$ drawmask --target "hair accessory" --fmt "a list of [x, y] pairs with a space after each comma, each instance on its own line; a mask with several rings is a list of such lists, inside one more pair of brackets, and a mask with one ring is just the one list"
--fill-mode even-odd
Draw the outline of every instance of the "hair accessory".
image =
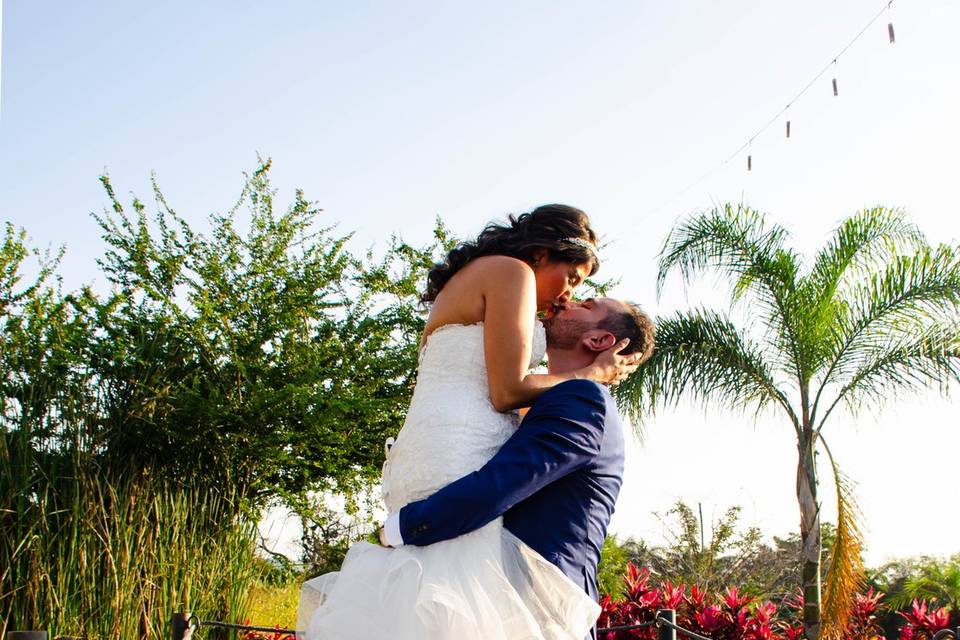
[[568, 237], [562, 239], [561, 242], [575, 245], [584, 249], [585, 249], [595, 255], [596, 253], [596, 249], [593, 244], [581, 238], [577, 237]]

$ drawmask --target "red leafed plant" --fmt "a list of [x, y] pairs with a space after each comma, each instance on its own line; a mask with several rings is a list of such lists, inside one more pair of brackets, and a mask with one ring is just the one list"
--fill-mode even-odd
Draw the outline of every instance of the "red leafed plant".
[[[879, 615], [885, 607], [880, 603], [885, 593], [876, 591], [871, 587], [866, 594], [855, 594], [853, 607], [845, 634], [841, 637], [845, 640], [884, 640], [885, 636], [879, 621]], [[786, 640], [802, 640], [804, 636], [801, 622], [804, 600], [802, 592], [797, 592], [783, 602], [783, 608], [790, 615], [781, 614], [781, 621], [776, 625]]]
[[[799, 594], [787, 599], [780, 608], [770, 601], [759, 601], [732, 585], [722, 593], [710, 594], [697, 584], [687, 587], [664, 581], [654, 584], [649, 569], [637, 567], [630, 563], [623, 578], [625, 587], [622, 600], [606, 596], [601, 602], [602, 611], [598, 623], [599, 629], [653, 622], [659, 609], [674, 609], [677, 625], [714, 640], [803, 640], [803, 629], [800, 621], [804, 598]], [[857, 594], [844, 640], [883, 640], [883, 634], [878, 622], [882, 594], [872, 589], [865, 594]], [[944, 610], [928, 614], [925, 606], [916, 605], [915, 612], [904, 616], [917, 628], [932, 629], [938, 624], [945, 627], [947, 620]], [[653, 639], [657, 637], [657, 627], [599, 633], [599, 640]], [[930, 635], [901, 636], [901, 640], [929, 640]], [[678, 640], [689, 640], [689, 636], [678, 631]]]
[[899, 613], [907, 622], [900, 630], [899, 636], [900, 640], [930, 640], [938, 631], [946, 629], [949, 623], [949, 613], [945, 607], [928, 611], [928, 606], [926, 600], [914, 600], [909, 611]]
[[[711, 598], [698, 584], [687, 589], [683, 584], [673, 585], [669, 580], [652, 585], [649, 568], [638, 568], [630, 562], [624, 580], [625, 587], [623, 600], [615, 600], [608, 596], [601, 602], [602, 612], [597, 626], [602, 628], [640, 624], [653, 621], [659, 609], [672, 609], [677, 611], [677, 625], [718, 640], [786, 640], [786, 636], [774, 632], [776, 606], [768, 602], [755, 604], [752, 597], [740, 593], [735, 586]], [[655, 639], [658, 631], [653, 626], [635, 630], [600, 633], [600, 640]], [[682, 640], [689, 637], [678, 631], [677, 637]]]
[[855, 594], [848, 627], [847, 637], [865, 640], [884, 640], [884, 634], [878, 620], [878, 614], [880, 607], [880, 600], [884, 596], [884, 592], [877, 592], [871, 587], [866, 594]]
[[[241, 640], [296, 640], [294, 634], [281, 631], [279, 625], [275, 625], [276, 631], [271, 632], [250, 630], [245, 630], [240, 633]], [[244, 621], [244, 625], [250, 625], [251, 623], [249, 619]]]

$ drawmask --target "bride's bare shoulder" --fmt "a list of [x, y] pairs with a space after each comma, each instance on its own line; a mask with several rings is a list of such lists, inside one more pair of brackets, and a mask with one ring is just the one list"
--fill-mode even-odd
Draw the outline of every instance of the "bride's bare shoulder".
[[520, 259], [502, 255], [492, 255], [476, 258], [463, 269], [472, 268], [473, 274], [485, 277], [507, 278], [514, 277], [523, 278], [532, 277], [533, 271], [529, 264]]
[[424, 331], [425, 337], [438, 328], [448, 324], [473, 324], [483, 320], [487, 306], [493, 300], [516, 300], [518, 296], [524, 296], [536, 286], [532, 268], [523, 260], [501, 255], [492, 255], [475, 258], [453, 275], [443, 288], [433, 304]]

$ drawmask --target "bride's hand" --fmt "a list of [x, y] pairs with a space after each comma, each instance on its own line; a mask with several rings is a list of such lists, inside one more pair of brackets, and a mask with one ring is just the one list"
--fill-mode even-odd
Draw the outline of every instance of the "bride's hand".
[[616, 385], [625, 379], [639, 367], [640, 354], [621, 355], [620, 353], [629, 343], [629, 339], [623, 339], [605, 351], [600, 353], [586, 371], [586, 377], [602, 384]]

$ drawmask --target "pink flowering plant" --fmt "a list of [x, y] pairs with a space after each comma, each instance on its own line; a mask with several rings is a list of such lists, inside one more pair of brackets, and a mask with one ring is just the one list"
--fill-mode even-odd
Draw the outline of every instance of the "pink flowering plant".
[[[674, 585], [669, 580], [653, 584], [649, 568], [638, 568], [630, 562], [624, 580], [625, 587], [623, 599], [604, 597], [598, 627], [603, 628], [634, 625], [652, 622], [660, 609], [674, 609], [677, 613], [677, 624], [694, 632], [719, 640], [773, 640], [787, 637], [777, 631], [777, 606], [770, 602], [757, 602], [751, 596], [742, 593], [734, 586], [722, 593], [710, 595], [696, 584], [688, 588], [682, 584]], [[657, 637], [657, 628], [650, 626], [639, 629], [601, 633], [601, 640], [625, 640], [630, 638], [653, 639]], [[680, 631], [677, 638], [689, 638]]]
[[[660, 609], [676, 610], [676, 624], [698, 634], [717, 640], [801, 640], [803, 633], [800, 614], [803, 607], [802, 597], [798, 595], [788, 599], [779, 607], [773, 602], [759, 600], [733, 586], [720, 593], [708, 593], [698, 585], [673, 584], [669, 581], [653, 582], [649, 568], [638, 568], [630, 562], [623, 578], [625, 587], [622, 598], [607, 596], [601, 601], [601, 614], [597, 624], [600, 629], [641, 624], [654, 621]], [[884, 636], [877, 620], [883, 594], [872, 590], [857, 596], [844, 640], [881, 640]], [[603, 632], [598, 635], [600, 640], [656, 639], [658, 634], [655, 625], [638, 629]], [[690, 640], [690, 636], [678, 631], [678, 640]], [[901, 640], [923, 640], [923, 636], [901, 637]]]
[[899, 640], [930, 640], [937, 632], [948, 628], [950, 620], [947, 608], [929, 609], [926, 600], [913, 600], [910, 610], [899, 613], [907, 622], [900, 629]]

